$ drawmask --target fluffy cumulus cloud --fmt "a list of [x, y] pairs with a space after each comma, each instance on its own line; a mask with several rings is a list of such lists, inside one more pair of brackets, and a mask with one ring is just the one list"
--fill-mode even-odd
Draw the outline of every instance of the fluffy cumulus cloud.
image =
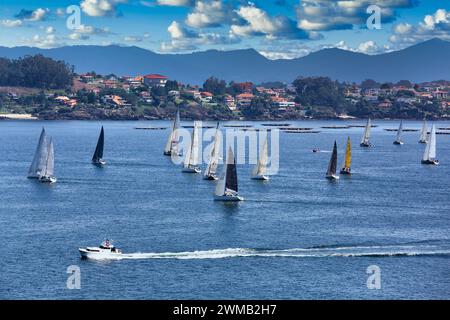
[[422, 21], [415, 25], [407, 23], [402, 23], [398, 24], [393, 27], [393, 34], [390, 38], [391, 42], [398, 45], [403, 44], [413, 43], [430, 39], [436, 37], [446, 40], [450, 40], [450, 11], [443, 9], [438, 9], [435, 13], [425, 16]]
[[38, 8], [34, 10], [29, 10], [23, 9], [17, 14], [15, 16], [16, 18], [27, 21], [41, 21], [45, 20], [48, 16], [50, 12], [50, 10], [46, 8]]
[[112, 15], [116, 13], [116, 6], [121, 3], [127, 3], [129, 0], [83, 0], [80, 5], [84, 13], [90, 16], [95, 16], [93, 17]]
[[318, 34], [311, 32], [306, 32], [297, 28], [295, 21], [291, 20], [284, 16], [278, 16], [272, 17], [265, 11], [253, 5], [246, 6], [242, 6], [236, 11], [239, 16], [245, 23], [231, 25], [231, 33], [239, 37], [258, 36], [265, 36], [270, 39], [280, 38], [301, 39], [310, 39], [317, 38]]
[[351, 29], [355, 26], [360, 26], [365, 25], [369, 15], [366, 11], [369, 6], [375, 5], [381, 8], [381, 19], [382, 23], [388, 23], [394, 21], [396, 17], [396, 9], [413, 7], [416, 3], [416, 0], [343, 0], [339, 1], [323, 0], [302, 0], [297, 10], [298, 22], [298, 27], [304, 30], [319, 31], [334, 30]]
[[44, 48], [52, 48], [60, 46], [65, 44], [58, 41], [60, 40], [56, 35], [52, 34], [48, 34], [44, 36], [39, 35], [35, 34], [32, 39], [27, 42], [29, 42], [33, 45], [37, 47]]
[[1, 26], [9, 28], [18, 27], [22, 26], [23, 24], [22, 20], [18, 19], [14, 20], [6, 19], [2, 20], [0, 20], [0, 24]]
[[99, 28], [87, 25], [80, 25], [75, 31], [67, 37], [71, 40], [86, 40], [90, 38], [90, 36], [94, 35], [105, 36], [109, 35], [111, 33], [109, 29], [107, 28]]
[[227, 4], [224, 4], [222, 0], [200, 0], [196, 2], [193, 12], [189, 13], [186, 20], [186, 24], [192, 27], [198, 28], [207, 27], [216, 27], [220, 26], [225, 23], [231, 23], [236, 15], [231, 6]]
[[208, 32], [210, 33], [198, 32], [188, 29], [174, 20], [168, 28], [169, 33], [171, 38], [171, 42], [163, 42], [161, 45], [161, 51], [167, 52], [190, 51], [198, 49], [198, 46], [205, 45], [212, 45], [227, 44], [236, 43], [240, 41], [232, 35], [223, 35], [223, 34]]

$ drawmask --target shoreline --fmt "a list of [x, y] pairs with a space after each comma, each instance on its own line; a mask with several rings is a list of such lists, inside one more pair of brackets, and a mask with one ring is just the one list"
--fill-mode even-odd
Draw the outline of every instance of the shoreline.
[[33, 114], [0, 114], [0, 120], [42, 120], [37, 117], [32, 115]]

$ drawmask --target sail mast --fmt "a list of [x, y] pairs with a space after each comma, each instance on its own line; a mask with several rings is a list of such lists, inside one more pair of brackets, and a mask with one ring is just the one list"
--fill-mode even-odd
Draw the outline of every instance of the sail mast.
[[429, 150], [428, 159], [430, 160], [434, 160], [436, 157], [436, 130], [434, 125], [433, 124], [431, 131], [429, 145], [430, 145]]
[[166, 155], [170, 155], [173, 153], [177, 153], [178, 133], [178, 131], [180, 123], [180, 113], [178, 108], [172, 127], [172, 129], [169, 136], [165, 147], [164, 154]]

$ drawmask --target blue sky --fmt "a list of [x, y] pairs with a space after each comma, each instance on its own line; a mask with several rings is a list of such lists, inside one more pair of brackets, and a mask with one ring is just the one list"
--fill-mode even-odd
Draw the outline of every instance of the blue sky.
[[[446, 0], [258, 0], [251, 1], [235, 0], [50, 0], [37, 1], [16, 0], [2, 0], [0, 11], [0, 45], [9, 47], [26, 45], [47, 48], [69, 45], [102, 45], [117, 44], [125, 46], [136, 45], [156, 52], [181, 53], [211, 49], [226, 50], [246, 48], [254, 48], [269, 58], [294, 58], [325, 47], [335, 47], [370, 54], [375, 54], [395, 50], [435, 37], [450, 40], [450, 1]], [[381, 29], [369, 29], [365, 23], [370, 15], [365, 11], [371, 5], [379, 6], [381, 18]], [[78, 6], [81, 12], [80, 19], [81, 24], [74, 29], [67, 28], [66, 23], [69, 16], [65, 10], [72, 5]]]

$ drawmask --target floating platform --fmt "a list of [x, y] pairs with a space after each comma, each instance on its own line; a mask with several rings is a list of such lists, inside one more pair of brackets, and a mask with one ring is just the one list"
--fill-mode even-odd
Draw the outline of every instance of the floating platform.
[[250, 128], [254, 126], [252, 125], [235, 125], [229, 124], [231, 125], [223, 125], [223, 127], [232, 128]]
[[[352, 128], [364, 128], [367, 126], [365, 125], [350, 125], [347, 127]], [[371, 125], [371, 128], [375, 128], [379, 126], [377, 125]]]
[[168, 128], [166, 127], [136, 127], [133, 129], [138, 130], [165, 130]]
[[267, 123], [265, 124], [261, 124], [262, 126], [273, 127], [288, 127], [292, 125], [288, 123], [277, 123], [269, 124], [271, 123]]
[[[418, 129], [403, 129], [403, 132], [417, 132], [421, 130]], [[396, 132], [399, 130], [397, 129], [384, 129], [385, 131], [392, 132]]]
[[437, 128], [440, 130], [450, 130], [450, 127], [440, 127], [442, 128]]
[[310, 130], [284, 130], [283, 132], [287, 133], [296, 134], [312, 134], [319, 133], [322, 131]]
[[289, 130], [290, 131], [309, 131], [313, 129], [314, 128], [300, 127], [291, 127], [287, 128], [279, 128], [279, 130], [285, 131]]
[[351, 127], [349, 126], [323, 126], [320, 128], [327, 129], [348, 129]]
[[[206, 129], [209, 129], [216, 128], [216, 126], [202, 126], [198, 128]], [[192, 129], [195, 127], [192, 125], [185, 125], [187, 126], [182, 126], [182, 128], [188, 129]]]
[[436, 132], [437, 135], [450, 135], [450, 132], [444, 132], [440, 131], [442, 132]]

